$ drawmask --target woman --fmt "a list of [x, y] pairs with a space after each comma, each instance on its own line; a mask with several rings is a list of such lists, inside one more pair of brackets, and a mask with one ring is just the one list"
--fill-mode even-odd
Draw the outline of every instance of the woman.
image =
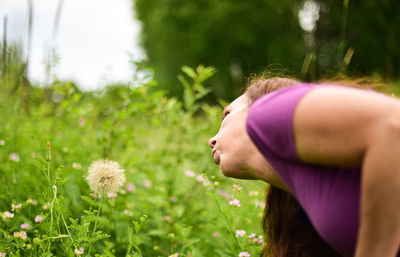
[[261, 256], [321, 256], [392, 257], [399, 256], [400, 236], [400, 101], [377, 92], [340, 86], [307, 84], [284, 78], [274, 78], [265, 80], [261, 79], [250, 84], [245, 93], [224, 109], [220, 131], [209, 141], [215, 163], [219, 165], [224, 175], [231, 177], [246, 179], [260, 179], [270, 184], [263, 226], [267, 237], [266, 245]]

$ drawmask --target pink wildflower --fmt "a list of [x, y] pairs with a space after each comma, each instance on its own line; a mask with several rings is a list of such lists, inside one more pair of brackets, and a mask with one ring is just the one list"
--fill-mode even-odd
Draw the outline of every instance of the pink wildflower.
[[178, 201], [178, 198], [175, 196], [173, 196], [169, 199], [171, 200], [169, 201], [174, 203]]
[[74, 251], [75, 254], [78, 255], [82, 255], [84, 252], [84, 248], [82, 247], [81, 246], [78, 250], [77, 247]]
[[212, 237], [216, 238], [220, 237], [220, 233], [218, 232], [213, 232], [212, 235]]
[[20, 204], [22, 203], [20, 203], [16, 205], [12, 203], [11, 210], [12, 208], [12, 212], [13, 211], [20, 209], [22, 205]]
[[21, 224], [20, 228], [21, 226], [21, 228], [27, 230], [25, 229], [29, 229], [30, 225], [28, 223], [25, 223]]
[[26, 203], [34, 205], [37, 205], [37, 200], [32, 200], [30, 197], [26, 202]]
[[136, 188], [134, 184], [128, 183], [126, 186], [126, 190], [129, 192], [134, 193], [136, 192]]
[[18, 154], [16, 153], [11, 153], [9, 156], [10, 159], [15, 162], [19, 162], [20, 159]]
[[239, 192], [243, 189], [243, 187], [239, 185], [235, 184], [233, 184], [233, 190]]
[[143, 180], [143, 185], [147, 188], [153, 187], [152, 186], [152, 182], [149, 180], [145, 180], [144, 182]]
[[229, 205], [233, 205], [234, 206], [240, 207], [240, 200], [236, 199], [231, 199], [233, 200], [229, 201]]
[[114, 200], [117, 196], [117, 194], [113, 192], [109, 192], [107, 195], [109, 199], [110, 198], [112, 200]]
[[194, 177], [196, 175], [195, 172], [191, 171], [192, 170], [187, 170], [186, 172], [185, 170], [185, 175], [189, 177]]
[[8, 211], [4, 211], [6, 212], [1, 213], [1, 217], [4, 219], [9, 218], [13, 218], [14, 216], [14, 214]]
[[78, 163], [74, 163], [76, 162], [72, 163], [72, 167], [75, 169], [81, 169], [81, 165]]
[[0, 252], [0, 257], [6, 257], [6, 253], [2, 252]]
[[[3, 146], [5, 145], [5, 141], [4, 140], [0, 140], [0, 145]], [[0, 256], [1, 256], [1, 255], [0, 254]]]
[[176, 253], [174, 254], [173, 254], [167, 257], [178, 257], [179, 255], [180, 254]]
[[86, 122], [84, 118], [80, 117], [79, 122], [79, 126], [81, 127], [85, 126]]
[[27, 237], [27, 235], [25, 231], [22, 231], [18, 232], [14, 232], [13, 234], [15, 238], [22, 238], [20, 239], [25, 240]]
[[250, 257], [250, 254], [248, 252], [244, 251], [244, 252], [239, 253], [238, 257]]
[[246, 233], [244, 230], [236, 230], [236, 237], [243, 237]]
[[256, 234], [253, 233], [249, 235], [248, 238], [250, 239], [255, 238]]
[[44, 217], [40, 215], [37, 215], [34, 220], [36, 220], [34, 221], [38, 223], [41, 222], [44, 218]]

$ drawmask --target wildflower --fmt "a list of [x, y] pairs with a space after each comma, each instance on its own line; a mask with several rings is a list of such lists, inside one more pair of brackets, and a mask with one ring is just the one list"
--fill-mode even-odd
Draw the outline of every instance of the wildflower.
[[79, 122], [79, 126], [81, 127], [85, 126], [86, 122], [84, 118], [80, 117]]
[[249, 235], [248, 238], [250, 239], [255, 238], [256, 234], [253, 233]]
[[78, 163], [74, 163], [76, 162], [72, 163], [72, 167], [75, 169], [81, 169], [81, 165]]
[[29, 229], [30, 225], [28, 223], [25, 223], [21, 224], [20, 228], [21, 226], [21, 228], [27, 230], [25, 229]]
[[107, 195], [109, 199], [110, 198], [112, 200], [114, 200], [117, 196], [117, 194], [113, 192], [109, 192]]
[[0, 257], [6, 257], [6, 253], [2, 252], [0, 252]]
[[261, 201], [257, 200], [254, 201], [256, 208], [260, 208], [264, 209], [265, 207], [265, 203]]
[[249, 196], [258, 196], [259, 194], [259, 192], [257, 191], [250, 191], [249, 194]]
[[136, 192], [136, 188], [134, 184], [128, 183], [126, 186], [126, 190], [129, 192], [134, 193]]
[[15, 206], [12, 202], [12, 211], [14, 211], [20, 209], [22, 205], [20, 204], [22, 203], [20, 203], [16, 205]]
[[220, 237], [220, 233], [218, 232], [213, 232], [212, 235], [212, 237], [216, 238]]
[[152, 186], [152, 182], [149, 180], [145, 180], [144, 182], [143, 180], [143, 184], [146, 188], [150, 188]]
[[82, 247], [78, 248], [80, 249], [75, 248], [74, 253], [77, 255], [82, 255], [84, 252], [84, 248]]
[[180, 254], [176, 253], [169, 256], [170, 257], [178, 257], [179, 255]]
[[36, 224], [37, 223], [41, 222], [44, 218], [43, 216], [39, 215], [37, 215], [34, 220], [35, 220]]
[[12, 218], [14, 217], [14, 214], [8, 211], [6, 211], [2, 213], [1, 212], [1, 216], [3, 219]]
[[20, 159], [18, 154], [16, 153], [11, 153], [9, 156], [10, 160], [14, 161], [15, 162], [19, 162]]
[[229, 201], [229, 205], [233, 205], [234, 206], [240, 207], [240, 201], [237, 199], [233, 199]]
[[264, 243], [263, 236], [260, 235], [258, 238], [257, 244], [258, 243], [259, 244], [263, 244]]
[[173, 222], [173, 220], [171, 216], [165, 216], [163, 217], [162, 218], [162, 219], [172, 224]]
[[238, 257], [250, 257], [250, 254], [248, 252], [244, 251], [244, 252], [239, 253]]
[[30, 198], [28, 199], [27, 199], [26, 203], [34, 205], [37, 205], [37, 200], [33, 200]]
[[244, 230], [236, 230], [236, 237], [243, 237], [246, 233]]
[[198, 175], [196, 178], [197, 181], [200, 182], [204, 182], [205, 180], [204, 176], [201, 174], [202, 175]]
[[243, 189], [243, 187], [239, 185], [235, 184], [233, 184], [233, 190], [239, 192]]
[[49, 209], [51, 204], [49, 203], [51, 202], [47, 202], [41, 207], [45, 210]]
[[[0, 145], [3, 146], [5, 145], [5, 141], [4, 140], [0, 140]], [[1, 256], [1, 255], [0, 254], [0, 256]]]
[[129, 216], [133, 216], [133, 215], [129, 210], [125, 209], [124, 211], [124, 215], [125, 214]]
[[196, 175], [195, 172], [191, 171], [192, 170], [187, 170], [186, 172], [185, 170], [185, 175], [189, 177], [194, 177]]
[[22, 231], [18, 232], [14, 232], [13, 234], [15, 238], [22, 238], [20, 239], [25, 240], [27, 237], [27, 235], [25, 231]]
[[178, 198], [175, 196], [173, 196], [169, 199], [171, 200], [169, 201], [174, 203], [178, 201]]
[[118, 190], [123, 184], [125, 180], [124, 170], [120, 168], [119, 164], [115, 162], [108, 160], [98, 160], [93, 162], [89, 168], [88, 172], [87, 181], [91, 190], [101, 193], [102, 192], [114, 192]]

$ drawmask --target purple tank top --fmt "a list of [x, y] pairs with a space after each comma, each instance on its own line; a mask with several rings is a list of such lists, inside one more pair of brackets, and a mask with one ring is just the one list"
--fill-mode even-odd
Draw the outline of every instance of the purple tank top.
[[[316, 165], [303, 163], [299, 158], [295, 146], [293, 131], [293, 114], [300, 99], [312, 89], [318, 87], [317, 85], [303, 83], [276, 91], [260, 98], [250, 107], [246, 123], [247, 133], [258, 149], [278, 174], [281, 179], [305, 211], [315, 229], [328, 245], [344, 256], [353, 256], [355, 249], [359, 224], [360, 192], [360, 168], [350, 168]], [[358, 90], [350, 88], [348, 90]]]

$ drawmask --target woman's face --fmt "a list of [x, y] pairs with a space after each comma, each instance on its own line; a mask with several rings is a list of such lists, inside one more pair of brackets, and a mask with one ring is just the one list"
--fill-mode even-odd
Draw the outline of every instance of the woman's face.
[[245, 124], [250, 101], [245, 94], [236, 99], [228, 106], [223, 110], [222, 121], [219, 132], [209, 140], [209, 145], [212, 149], [212, 153], [215, 163], [219, 165], [224, 175], [230, 177], [252, 179], [257, 179], [251, 171], [253, 166], [260, 162], [263, 158], [250, 139], [245, 128]]

